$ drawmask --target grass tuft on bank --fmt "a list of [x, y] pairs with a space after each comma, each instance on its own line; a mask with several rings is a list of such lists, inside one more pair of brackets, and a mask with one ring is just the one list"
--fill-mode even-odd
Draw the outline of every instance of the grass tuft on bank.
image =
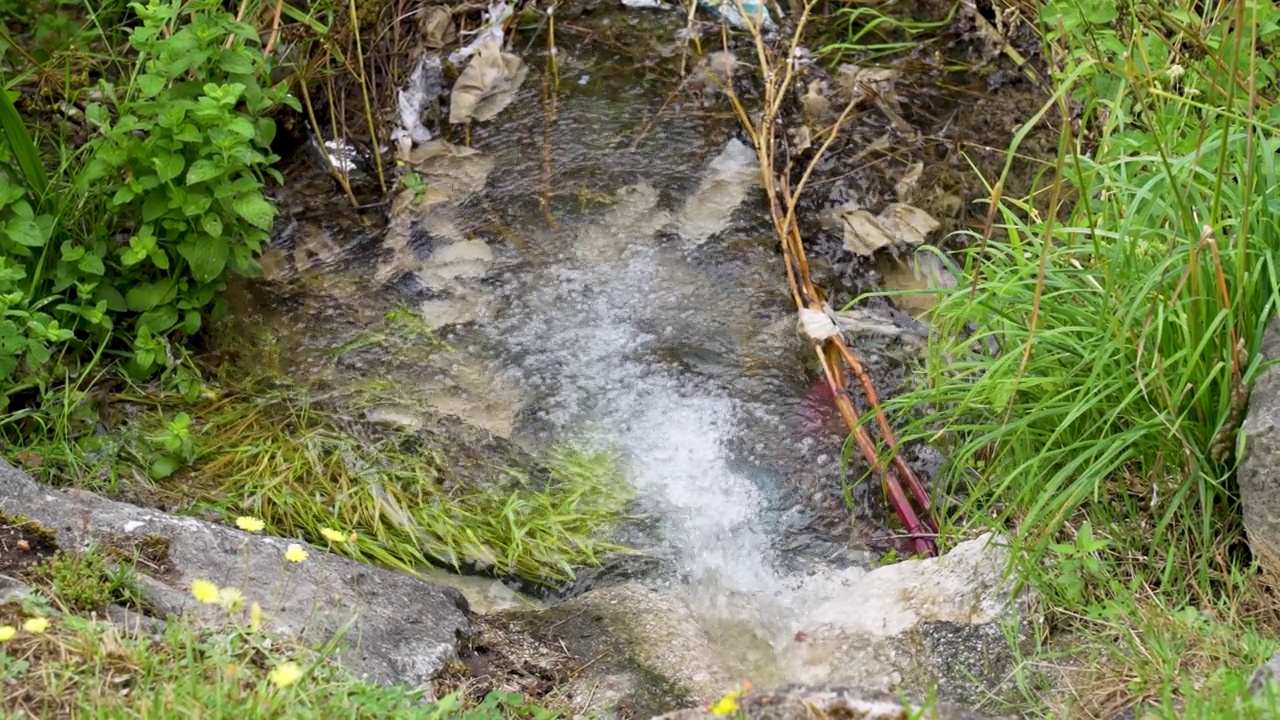
[[23, 604], [0, 605], [0, 680], [8, 688], [0, 703], [8, 718], [76, 717], [86, 720], [124, 720], [184, 717], [270, 719], [286, 717], [302, 719], [433, 720], [450, 717], [496, 720], [503, 718], [554, 718], [557, 714], [511, 695], [494, 693], [477, 706], [464, 708], [454, 695], [431, 702], [424, 692], [403, 686], [378, 686], [361, 681], [342, 669], [323, 651], [274, 642], [258, 631], [242, 625], [201, 629], [186, 621], [172, 620], [156, 633], [130, 629], [76, 615], [58, 615], [36, 597]]
[[1023, 671], [1039, 666], [1069, 691], [1064, 698], [1021, 677], [1025, 713], [1049, 716], [1104, 716], [1131, 708], [1160, 717], [1238, 717], [1241, 679], [1279, 647], [1265, 629], [1279, 627], [1274, 606], [1260, 589], [1244, 541], [1235, 474], [1245, 439], [1239, 434], [1251, 385], [1261, 368], [1261, 337], [1280, 300], [1280, 208], [1271, 198], [1277, 185], [1277, 68], [1270, 59], [1280, 47], [1280, 11], [1266, 2], [1179, 2], [1167, 7], [1053, 0], [1036, 8], [1055, 82], [1045, 113], [1062, 129], [1055, 178], [1028, 198], [1003, 197], [1000, 178], [991, 178], [995, 234], [974, 233], [960, 255], [964, 279], [933, 311], [934, 340], [917, 388], [887, 403], [907, 426], [905, 436], [945, 447], [949, 460], [944, 482], [958, 501], [946, 537], [964, 533], [966, 524], [1009, 531], [1022, 552], [1019, 571], [1048, 603], [1056, 632], [1070, 638], [1071, 663], [1032, 657]]

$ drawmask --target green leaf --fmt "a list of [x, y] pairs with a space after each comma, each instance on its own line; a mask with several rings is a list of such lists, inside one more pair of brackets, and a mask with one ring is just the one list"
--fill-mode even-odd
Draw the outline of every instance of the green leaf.
[[127, 311], [129, 307], [124, 297], [119, 290], [106, 283], [101, 283], [96, 290], [95, 298], [113, 312], [120, 313]]
[[0, 128], [3, 132], [11, 153], [17, 161], [26, 183], [38, 197], [43, 197], [48, 190], [48, 179], [38, 151], [24, 122], [16, 109], [12, 96], [4, 89], [0, 87]]
[[210, 213], [201, 216], [201, 227], [211, 236], [216, 238], [221, 237], [223, 228], [222, 221], [216, 214]]
[[243, 138], [247, 140], [253, 139], [256, 135], [257, 131], [253, 123], [245, 117], [237, 117], [227, 124], [227, 129]]
[[186, 182], [188, 186], [213, 179], [221, 176], [224, 171], [224, 167], [219, 163], [213, 160], [207, 159], [200, 159], [193, 162], [187, 173]]
[[249, 75], [255, 72], [255, 62], [242, 49], [224, 50], [219, 54], [218, 63], [218, 68], [229, 74], [238, 74]]
[[202, 143], [203, 137], [199, 129], [195, 124], [189, 123], [183, 123], [174, 135], [174, 139], [187, 143]]
[[137, 321], [137, 328], [145, 329], [157, 335], [166, 333], [176, 325], [179, 319], [179, 312], [175, 305], [165, 304], [141, 314]]
[[160, 94], [165, 89], [166, 83], [166, 79], [162, 77], [145, 73], [138, 76], [135, 81], [135, 85], [143, 97], [148, 99], [153, 98]]
[[178, 459], [170, 455], [162, 455], [153, 460], [150, 466], [150, 473], [153, 479], [164, 479], [169, 477], [181, 467], [181, 463]]
[[202, 283], [210, 282], [220, 277], [225, 268], [228, 256], [228, 243], [224, 237], [209, 237], [192, 240], [187, 240], [178, 245], [178, 251], [187, 261], [195, 278]]
[[160, 155], [153, 159], [153, 166], [156, 170], [158, 176], [162, 182], [168, 182], [179, 176], [182, 172], [185, 166], [185, 162], [181, 155], [170, 153], [166, 153]]
[[[34, 248], [44, 246], [46, 236], [42, 233], [40, 228], [33, 218], [24, 217], [15, 215], [3, 226], [3, 233], [10, 240], [22, 246]], [[25, 200], [20, 203], [25, 205]]]
[[133, 189], [126, 185], [119, 188], [111, 200], [112, 205], [119, 206], [125, 205], [129, 203], [136, 197], [136, 193]]
[[77, 262], [85, 255], [86, 249], [82, 246], [77, 245], [69, 241], [64, 241], [61, 246], [61, 259], [66, 262]]
[[1119, 16], [1119, 11], [1114, 0], [1100, 0], [1087, 5], [1083, 9], [1083, 15], [1085, 20], [1090, 23], [1096, 25], [1100, 25], [1109, 24], [1115, 21]]
[[172, 280], [167, 279], [154, 283], [141, 283], [131, 288], [126, 295], [126, 302], [129, 309], [135, 312], [141, 312], [148, 311], [163, 303], [171, 301], [175, 292]]
[[162, 189], [156, 189], [148, 193], [143, 203], [142, 210], [142, 217], [144, 222], [150, 223], [164, 216], [168, 211], [169, 195]]
[[264, 230], [270, 230], [275, 216], [275, 208], [259, 194], [243, 195], [232, 202], [232, 207], [238, 215], [253, 225]]
[[105, 272], [105, 267], [101, 258], [94, 254], [86, 254], [79, 262], [77, 266], [80, 271], [87, 274], [98, 276], [102, 276]]
[[202, 319], [200, 313], [194, 310], [188, 310], [185, 314], [181, 327], [182, 331], [189, 336], [193, 335], [198, 332], [202, 324]]
[[273, 142], [276, 135], [277, 127], [275, 122], [270, 118], [260, 118], [257, 120], [256, 141], [263, 147], [270, 147]]
[[187, 195], [183, 203], [182, 207], [184, 214], [189, 217], [205, 216], [212, 203], [212, 197], [201, 189], [196, 189]]

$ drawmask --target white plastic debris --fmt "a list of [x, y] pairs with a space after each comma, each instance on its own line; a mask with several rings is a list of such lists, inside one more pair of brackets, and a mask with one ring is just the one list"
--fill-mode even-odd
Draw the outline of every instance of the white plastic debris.
[[702, 243], [728, 226], [735, 212], [744, 201], [750, 190], [758, 185], [760, 174], [758, 160], [755, 150], [735, 138], [730, 140], [720, 154], [709, 163], [708, 172], [695, 192], [690, 196], [678, 218], [678, 231], [695, 245]]
[[815, 341], [823, 341], [840, 334], [840, 330], [826, 308], [819, 310], [808, 308], [801, 308], [799, 312], [799, 325], [804, 334]]
[[475, 54], [486, 40], [493, 39], [500, 48], [506, 39], [502, 27], [506, 20], [513, 15], [512, 6], [500, 0], [491, 4], [484, 14], [485, 20], [481, 27], [475, 31], [467, 44], [450, 54], [449, 61], [457, 66]]
[[313, 137], [311, 143], [313, 151], [317, 153], [337, 172], [343, 174], [349, 174], [360, 169], [363, 163], [363, 159], [358, 148], [353, 144], [341, 138], [331, 139], [320, 141]]
[[[741, 29], [749, 29], [754, 23], [764, 30], [774, 30], [776, 26], [766, 7], [761, 3], [754, 0], [722, 0], [718, 4], [714, 4], [708, 0], [701, 0], [700, 5], [721, 17], [733, 27]], [[746, 16], [739, 11], [739, 3]], [[752, 22], [747, 21], [748, 16]]]
[[438, 56], [424, 54], [415, 65], [408, 78], [404, 87], [399, 90], [397, 99], [401, 125], [393, 130], [392, 137], [402, 155], [407, 154], [411, 145], [425, 143], [432, 140], [432, 134], [422, 121], [422, 114], [434, 91], [438, 93], [438, 88], [430, 88], [432, 77], [439, 77], [441, 73], [441, 62]]
[[625, 7], [633, 9], [655, 9], [664, 10], [671, 7], [659, 0], [621, 0], [621, 4]]

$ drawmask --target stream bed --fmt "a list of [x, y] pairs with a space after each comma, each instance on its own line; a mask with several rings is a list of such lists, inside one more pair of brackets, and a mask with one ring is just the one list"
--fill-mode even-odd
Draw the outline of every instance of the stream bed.
[[[278, 330], [293, 372], [339, 383], [386, 382], [402, 400], [370, 411], [383, 419], [407, 418], [417, 406], [454, 416], [537, 452], [567, 442], [616, 454], [638, 496], [622, 540], [653, 561], [635, 582], [687, 605], [712, 646], [721, 649], [739, 672], [765, 684], [823, 679], [811, 668], [832, 663], [832, 647], [797, 648], [797, 639], [816, 626], [847, 623], [852, 603], [894, 600], [859, 596], [856, 587], [878, 556], [866, 541], [881, 524], [866, 513], [874, 487], [853, 490], [856, 513], [851, 520], [844, 486], [861, 471], [841, 472], [841, 430], [815, 396], [811, 351], [800, 335], [752, 150], [724, 105], [678, 95], [680, 58], [675, 50], [643, 62], [617, 53], [618, 37], [676, 36], [681, 15], [616, 12], [595, 16], [593, 29], [611, 41], [574, 43], [572, 27], [563, 31], [553, 67], [538, 46], [524, 56], [531, 70], [509, 106], [493, 120], [471, 127], [467, 145], [455, 131], [409, 163], [426, 182], [402, 190], [390, 206], [387, 228], [379, 233], [337, 220], [294, 219], [281, 234], [268, 273], [309, 288], [286, 303], [252, 310]], [[338, 350], [382, 321], [391, 305], [413, 310], [448, 349], [433, 351], [420, 363], [381, 366], [376, 357], [344, 362]], [[896, 376], [918, 346], [872, 337], [859, 349], [877, 375]]]

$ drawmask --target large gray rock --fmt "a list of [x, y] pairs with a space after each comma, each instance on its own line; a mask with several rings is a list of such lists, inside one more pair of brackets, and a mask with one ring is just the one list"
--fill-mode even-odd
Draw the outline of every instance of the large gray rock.
[[[531, 618], [536, 630], [549, 634], [594, 670], [578, 694], [592, 706], [574, 708], [640, 716], [711, 701], [746, 678], [758, 689], [794, 685], [862, 688], [869, 692], [907, 692], [971, 705], [991, 698], [1016, 662], [1008, 631], [1019, 637], [1030, 627], [1028, 598], [1014, 595], [1006, 548], [990, 535], [963, 543], [939, 559], [910, 560], [868, 571], [858, 568], [825, 571], [808, 577], [786, 601], [793, 615], [783, 637], [748, 620], [709, 616], [674, 591], [660, 592], [631, 583], [591, 591]], [[752, 597], [731, 600], [729, 604], [753, 603]]]
[[[1242, 429], [1246, 439], [1246, 449], [1238, 474], [1245, 526], [1250, 546], [1262, 569], [1274, 582], [1280, 578], [1280, 366], [1272, 365], [1260, 373], [1252, 388], [1248, 410]], [[1261, 351], [1264, 358], [1269, 361], [1280, 359], [1280, 321], [1272, 321], [1264, 335]]]
[[227, 617], [225, 609], [197, 601], [189, 590], [197, 578], [241, 589], [248, 603], [261, 603], [264, 629], [273, 634], [317, 644], [330, 640], [338, 631], [344, 631], [340, 659], [357, 674], [373, 682], [424, 685], [456, 654], [459, 640], [471, 631], [465, 601], [456, 590], [433, 585], [408, 575], [368, 566], [303, 544], [310, 556], [299, 564], [284, 560], [288, 540], [243, 532], [233, 528], [108, 500], [85, 491], [48, 489], [0, 459], [0, 512], [24, 516], [56, 531], [59, 546], [69, 550], [103, 542], [117, 548], [146, 550], [150, 554], [168, 545], [161, 561], [163, 572], [143, 577], [146, 598], [158, 614], [184, 614], [202, 622], [221, 622]]

